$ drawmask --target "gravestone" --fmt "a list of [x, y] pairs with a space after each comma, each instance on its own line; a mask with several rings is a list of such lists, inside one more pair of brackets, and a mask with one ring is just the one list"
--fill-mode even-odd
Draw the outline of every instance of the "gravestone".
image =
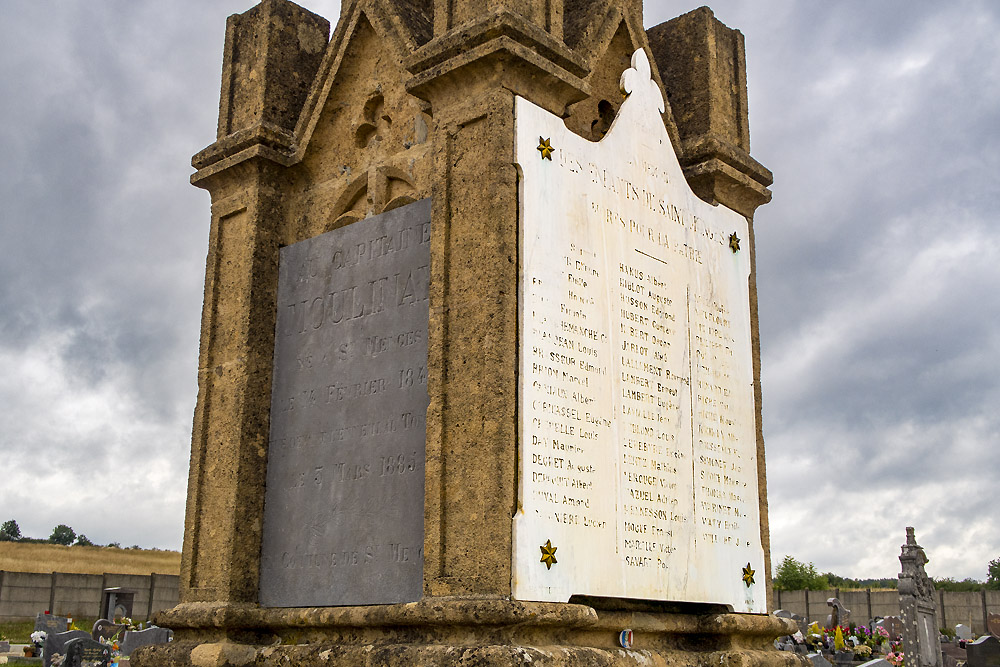
[[0, 643], [0, 654], [10, 652], [10, 644], [8, 640], [2, 640]]
[[106, 619], [98, 619], [94, 624], [92, 629], [91, 636], [94, 640], [98, 640], [102, 639], [109, 640], [113, 638], [122, 639], [126, 625], [116, 624]]
[[747, 663], [768, 667], [802, 660], [768, 647], [795, 625], [766, 614], [769, 568], [752, 216], [770, 197], [771, 174], [750, 156], [743, 37], [702, 8], [645, 31], [641, 0], [451, 0], [344, 0], [337, 28], [288, 0], [267, 0], [228, 22], [217, 141], [193, 158], [193, 183], [212, 193], [211, 223], [179, 606], [155, 617], [177, 640], [135, 652], [134, 666], [204, 664], [544, 665], [556, 653], [564, 664]]
[[821, 653], [810, 653], [806, 656], [811, 662], [813, 667], [833, 667], [829, 660]]
[[924, 551], [916, 542], [913, 527], [906, 527], [906, 542], [902, 547], [902, 552], [899, 558], [902, 568], [898, 585], [903, 625], [903, 647], [907, 667], [942, 667], [942, 656], [937, 619], [936, 598], [933, 583], [926, 573], [924, 567], [929, 560]]
[[50, 634], [65, 632], [69, 629], [69, 618], [46, 613], [38, 613], [35, 620], [34, 631], [43, 631]]
[[875, 622], [872, 626], [873, 631], [878, 627], [884, 628], [889, 634], [890, 641], [896, 641], [902, 636], [904, 629], [903, 621], [899, 617], [893, 616], [889, 616]]
[[48, 667], [51, 663], [53, 656], [57, 654], [65, 656], [67, 643], [75, 639], [86, 638], [90, 638], [89, 634], [81, 630], [73, 630], [59, 633], [51, 633], [47, 635], [43, 645], [42, 660], [44, 667]]
[[422, 596], [424, 471], [427, 394], [427, 354], [431, 200], [424, 200], [281, 249], [279, 264], [278, 305], [259, 602], [266, 607], [294, 607], [414, 602]]
[[989, 613], [987, 619], [987, 631], [995, 637], [1000, 638], [1000, 614], [993, 613]]
[[831, 607], [831, 613], [827, 618], [827, 628], [833, 629], [837, 627], [848, 627], [850, 611], [844, 607], [838, 598], [827, 598], [827, 605]]
[[974, 638], [973, 632], [971, 628], [964, 624], [957, 624], [955, 627], [956, 638], [960, 640], [970, 640]]
[[784, 609], [780, 609], [773, 612], [776, 617], [781, 618], [787, 618], [796, 623], [799, 633], [803, 635], [807, 634], [808, 630], [808, 624], [807, 619], [796, 613]]
[[103, 617], [110, 619], [125, 617], [131, 618], [133, 614], [135, 591], [120, 587], [104, 588], [102, 599], [101, 612]]
[[891, 667], [891, 663], [883, 658], [876, 658], [863, 663], [858, 667]]
[[1000, 640], [990, 635], [985, 635], [975, 641], [966, 643], [967, 667], [1000, 667]]
[[111, 647], [87, 637], [70, 640], [66, 645], [64, 667], [109, 667], [112, 659]]
[[173, 632], [169, 629], [157, 627], [151, 627], [144, 630], [126, 632], [124, 638], [120, 644], [121, 655], [128, 656], [135, 650], [143, 646], [147, 646], [157, 644], [163, 644], [172, 641], [173, 636]]

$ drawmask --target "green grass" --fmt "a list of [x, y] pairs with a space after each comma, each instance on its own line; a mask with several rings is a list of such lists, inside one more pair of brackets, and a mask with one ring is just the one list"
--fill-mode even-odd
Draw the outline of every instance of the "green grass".
[[[12, 644], [26, 644], [30, 643], [30, 636], [34, 629], [34, 620], [29, 621], [13, 622], [0, 622], [0, 635], [6, 638]], [[74, 625], [78, 628], [85, 631], [90, 632], [97, 618], [74, 618]]]

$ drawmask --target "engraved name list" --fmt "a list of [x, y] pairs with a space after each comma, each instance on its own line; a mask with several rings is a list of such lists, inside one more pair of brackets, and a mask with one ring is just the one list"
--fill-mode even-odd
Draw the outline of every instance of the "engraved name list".
[[[748, 237], [747, 221], [731, 210], [712, 206], [695, 197], [685, 182], [656, 107], [658, 92], [638, 81], [607, 136], [596, 145], [570, 133], [558, 118], [519, 98], [517, 102], [517, 159], [522, 171], [521, 280], [521, 453], [519, 509], [514, 521], [515, 550], [514, 593], [520, 599], [564, 601], [575, 594], [731, 604], [738, 611], [764, 611], [763, 587], [742, 581], [744, 565], [764, 566], [760, 540], [748, 290], [749, 260], [737, 241]], [[555, 549], [556, 565], [539, 564], [539, 548], [547, 542]], [[541, 136], [554, 148], [548, 160], [536, 149]]]

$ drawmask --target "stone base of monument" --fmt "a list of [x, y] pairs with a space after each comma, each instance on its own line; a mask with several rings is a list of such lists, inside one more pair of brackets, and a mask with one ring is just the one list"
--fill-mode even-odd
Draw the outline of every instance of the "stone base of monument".
[[175, 629], [175, 642], [141, 648], [130, 659], [134, 667], [249, 665], [291, 667], [313, 665], [408, 667], [416, 665], [458, 665], [483, 667], [521, 665], [554, 666], [721, 665], [728, 667], [800, 667], [808, 663], [802, 656], [773, 649], [774, 638], [794, 632], [793, 622], [771, 616], [712, 612], [690, 613], [660, 611], [634, 603], [629, 610], [600, 609], [584, 604], [534, 603], [496, 599], [434, 598], [406, 604], [358, 607], [337, 607], [302, 609], [264, 609], [253, 606], [226, 606], [203, 603], [183, 604], [158, 616], [157, 623]]

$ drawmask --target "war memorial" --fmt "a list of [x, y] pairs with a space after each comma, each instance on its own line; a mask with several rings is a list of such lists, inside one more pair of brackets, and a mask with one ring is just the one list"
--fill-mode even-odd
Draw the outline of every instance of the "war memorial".
[[267, 0], [227, 21], [217, 141], [193, 157], [193, 183], [211, 193], [211, 217], [179, 603], [155, 619], [174, 632], [174, 642], [139, 649], [130, 660], [137, 666], [459, 665], [475, 666], [794, 665], [805, 658], [775, 650], [772, 640], [795, 631], [795, 622], [767, 615], [770, 572], [754, 262], [753, 211], [770, 199], [771, 173], [750, 156], [743, 36], [701, 8], [644, 31], [642, 0], [344, 0], [337, 26], [287, 0]]

